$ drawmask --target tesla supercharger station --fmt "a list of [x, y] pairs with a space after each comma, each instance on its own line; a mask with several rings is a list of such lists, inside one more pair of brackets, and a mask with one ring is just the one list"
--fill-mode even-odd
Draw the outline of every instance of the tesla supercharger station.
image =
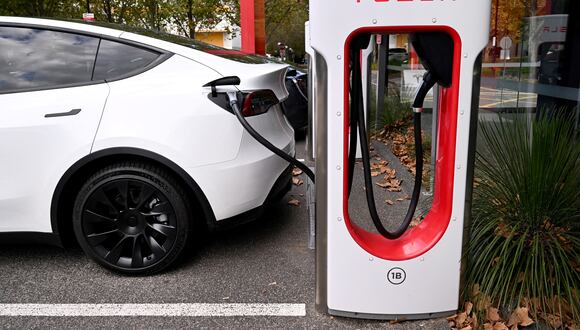
[[[460, 286], [462, 247], [466, 214], [469, 214], [474, 138], [479, 87], [478, 73], [481, 63], [481, 54], [488, 41], [491, 0], [315, 0], [310, 2], [309, 42], [313, 77], [312, 102], [315, 123], [316, 199], [317, 307], [324, 312], [339, 316], [384, 319], [415, 319], [443, 316], [457, 311]], [[452, 72], [448, 87], [439, 88], [439, 117], [433, 205], [421, 224], [408, 230], [400, 237], [391, 239], [359, 227], [352, 221], [357, 215], [348, 213], [349, 129], [349, 118], [351, 91], [351, 43], [363, 34], [425, 33], [442, 32], [452, 40], [452, 50], [449, 54]]]

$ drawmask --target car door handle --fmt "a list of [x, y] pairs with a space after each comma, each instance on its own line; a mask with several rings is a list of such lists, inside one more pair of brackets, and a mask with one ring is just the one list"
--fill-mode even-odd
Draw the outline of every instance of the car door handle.
[[72, 116], [76, 115], [81, 112], [81, 109], [74, 109], [67, 112], [45, 114], [45, 118], [61, 117], [66, 116]]

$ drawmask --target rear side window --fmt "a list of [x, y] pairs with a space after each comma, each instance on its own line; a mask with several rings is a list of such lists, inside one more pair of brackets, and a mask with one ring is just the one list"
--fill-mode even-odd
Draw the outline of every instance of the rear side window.
[[14, 27], [0, 27], [0, 93], [21, 90], [42, 88], [79, 83], [91, 82], [93, 67], [99, 43], [99, 38], [69, 33], [38, 29]]
[[160, 53], [132, 46], [103, 39], [100, 45], [95, 66], [93, 80], [109, 80], [125, 76], [140, 70], [147, 66], [160, 56]]

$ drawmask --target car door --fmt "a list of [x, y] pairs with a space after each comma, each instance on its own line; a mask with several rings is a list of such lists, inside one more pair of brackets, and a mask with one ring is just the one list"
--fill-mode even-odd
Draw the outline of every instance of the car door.
[[79, 159], [89, 154], [109, 91], [108, 85], [103, 81], [92, 81], [93, 69], [99, 45], [100, 38], [75, 33], [19, 26], [4, 26], [0, 25], [0, 232], [51, 232], [50, 215], [51, 201], [56, 185], [65, 171]]

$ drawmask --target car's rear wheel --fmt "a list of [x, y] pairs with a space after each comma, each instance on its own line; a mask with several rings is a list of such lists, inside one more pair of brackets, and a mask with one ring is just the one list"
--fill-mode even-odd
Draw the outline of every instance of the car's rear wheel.
[[119, 272], [131, 274], [149, 274], [161, 271], [176, 261], [179, 257], [188, 240], [190, 228], [190, 215], [184, 193], [179, 184], [165, 171], [149, 164], [129, 162], [109, 166], [90, 177], [82, 188], [76, 200], [73, 213], [73, 221], [76, 238], [84, 252], [101, 265]]

